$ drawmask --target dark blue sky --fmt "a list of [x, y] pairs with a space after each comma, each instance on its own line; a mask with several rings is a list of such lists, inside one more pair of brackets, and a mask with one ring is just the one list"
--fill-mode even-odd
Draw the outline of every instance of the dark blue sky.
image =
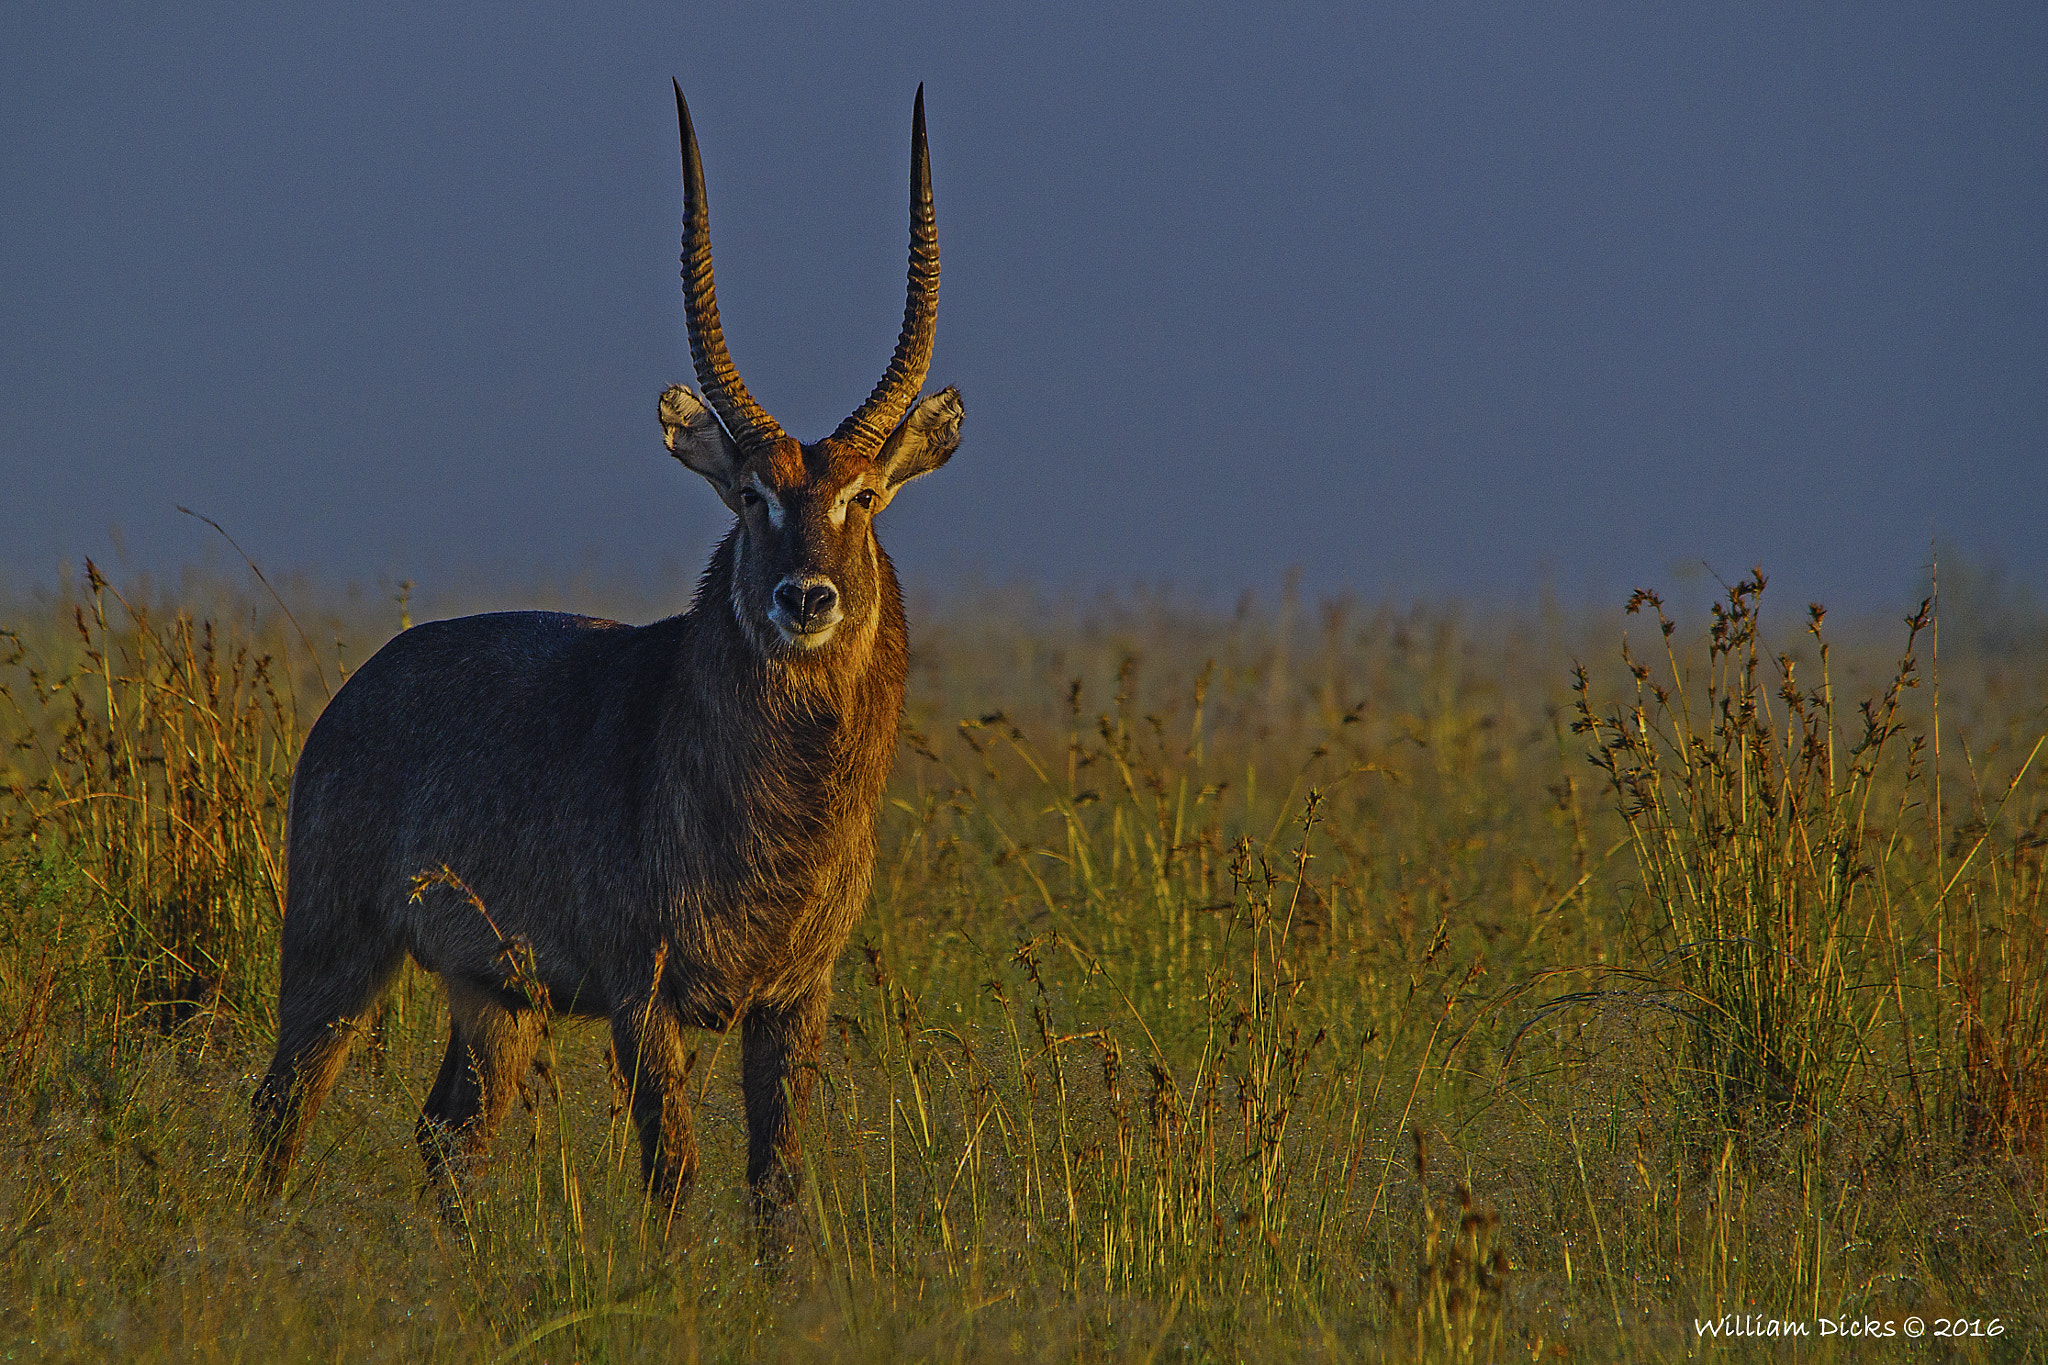
[[883, 538], [915, 580], [1027, 577], [1052, 586], [1170, 582], [1195, 593], [1271, 587], [1296, 562], [1313, 588], [1526, 601], [1538, 583], [1605, 598], [1707, 560], [1728, 577], [1761, 560], [1796, 601], [1903, 606], [1937, 538], [2040, 584], [2048, 560], [2048, 6], [1789, 5], [1066, 6], [458, 5], [12, 4], [0, 16], [0, 575], [46, 582], [61, 557], [111, 557], [116, 525], [131, 567], [169, 569], [214, 552], [179, 502], [219, 518], [261, 562], [326, 578], [531, 579], [696, 569], [725, 518], [707, 489], [664, 455], [653, 410], [660, 388], [689, 374], [676, 289], [679, 182], [670, 75], [688, 91], [704, 151], [727, 339], [754, 394], [796, 435], [828, 432], [880, 376], [901, 317], [910, 96], [926, 82], [945, 282], [932, 385], [959, 384], [969, 415], [960, 456], [890, 509]]

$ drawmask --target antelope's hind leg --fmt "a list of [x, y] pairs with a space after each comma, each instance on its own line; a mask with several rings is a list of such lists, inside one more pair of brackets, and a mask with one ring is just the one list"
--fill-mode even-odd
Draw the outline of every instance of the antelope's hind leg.
[[254, 1135], [259, 1165], [256, 1188], [265, 1199], [280, 1194], [287, 1174], [305, 1146], [307, 1130], [338, 1077], [351, 1046], [390, 987], [405, 954], [400, 948], [337, 964], [295, 941], [288, 925], [281, 975], [278, 1045], [272, 1061], [251, 1102]]
[[431, 1178], [441, 1187], [445, 1199], [458, 1195], [463, 1184], [487, 1159], [492, 1139], [515, 1097], [540, 1044], [544, 1022], [537, 1008], [511, 1006], [500, 993], [451, 978], [443, 978], [450, 1011], [450, 1041], [439, 1072], [416, 1125], [416, 1137]]

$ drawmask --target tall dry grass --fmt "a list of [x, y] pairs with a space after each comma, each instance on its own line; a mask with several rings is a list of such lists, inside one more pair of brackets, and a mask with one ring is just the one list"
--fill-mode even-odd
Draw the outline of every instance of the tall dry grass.
[[225, 993], [240, 1012], [260, 1008], [283, 904], [285, 806], [302, 730], [294, 697], [280, 693], [274, 657], [233, 622], [199, 619], [177, 608], [161, 616], [115, 589], [88, 560], [84, 598], [69, 605], [69, 638], [32, 658], [21, 634], [12, 633], [4, 663], [15, 675], [0, 687], [0, 714], [11, 713], [13, 758], [5, 770], [6, 800], [0, 804], [0, 841], [60, 861], [90, 890], [87, 912], [97, 931], [91, 951], [105, 961], [121, 998], [184, 1017]]
[[410, 1129], [445, 1028], [431, 981], [413, 973], [317, 1127], [302, 1181], [281, 1210], [245, 1205], [239, 1179], [245, 1098], [264, 1057], [282, 796], [315, 671], [303, 632], [251, 604], [205, 618], [148, 608], [91, 574], [72, 602], [17, 625], [5, 897], [1, 962], [0, 1332], [21, 1355], [514, 1359], [765, 1358], [1631, 1358], [1698, 1351], [1697, 1319], [1996, 1318], [2000, 1332], [1936, 1344], [1959, 1357], [2010, 1355], [2045, 1325], [2034, 1250], [2044, 1233], [2041, 851], [2048, 796], [2038, 765], [2048, 638], [1995, 659], [1933, 655], [1934, 609], [1875, 644], [1771, 634], [1760, 575], [1735, 585], [1697, 642], [1651, 598], [1655, 654], [1593, 652], [1613, 623], [1295, 603], [1220, 615], [1156, 601], [1058, 617], [966, 609], [922, 621], [904, 747], [885, 813], [873, 908], [845, 958], [807, 1145], [808, 1269], [777, 1281], [750, 1265], [734, 1052], [706, 1037], [696, 1075], [707, 1178], [678, 1236], [640, 1198], [630, 1134], [599, 1031], [558, 1027], [494, 1171], [448, 1219], [420, 1183]]

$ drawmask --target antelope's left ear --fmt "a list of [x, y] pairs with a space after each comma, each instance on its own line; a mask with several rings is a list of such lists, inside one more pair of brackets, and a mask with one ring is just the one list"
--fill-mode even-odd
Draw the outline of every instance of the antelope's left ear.
[[892, 493], [903, 484], [940, 468], [959, 445], [964, 410], [957, 390], [951, 386], [915, 405], [884, 444], [876, 460]]
[[728, 503], [733, 502], [734, 486], [744, 459], [716, 417], [687, 387], [676, 385], [663, 392], [658, 408], [667, 449], [684, 465], [705, 477]]

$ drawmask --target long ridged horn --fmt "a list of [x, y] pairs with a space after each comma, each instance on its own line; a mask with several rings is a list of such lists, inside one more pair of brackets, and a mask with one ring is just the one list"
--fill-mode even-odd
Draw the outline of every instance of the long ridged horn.
[[684, 203], [681, 276], [689, 343], [694, 369], [705, 399], [723, 422], [736, 444], [746, 452], [783, 438], [781, 427], [754, 401], [733, 366], [723, 338], [716, 299], [702, 163], [690, 116], [679, 83], [674, 81], [683, 159]]
[[911, 225], [906, 307], [898, 342], [886, 372], [863, 406], [845, 420], [833, 434], [835, 439], [857, 442], [872, 451], [881, 446], [916, 399], [928, 371], [933, 349], [940, 268], [925, 127], [923, 91], [920, 83], [915, 101], [911, 150]]

